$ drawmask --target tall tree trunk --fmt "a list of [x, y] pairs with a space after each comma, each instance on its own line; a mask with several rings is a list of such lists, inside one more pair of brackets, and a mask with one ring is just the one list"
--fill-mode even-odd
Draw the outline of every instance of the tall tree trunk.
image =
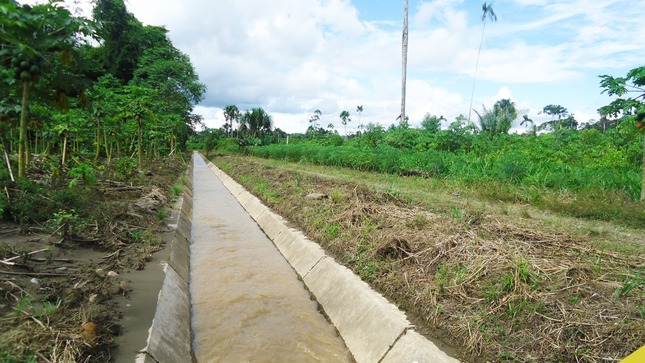
[[96, 128], [96, 135], [95, 156], [95, 160], [99, 160], [98, 159], [100, 155], [101, 142], [100, 123], [100, 119], [101, 118], [97, 117]]
[[405, 110], [406, 102], [406, 93], [407, 71], [407, 65], [408, 43], [408, 0], [404, 0], [404, 21], [403, 25], [402, 46], [402, 81], [401, 104], [401, 116], [400, 124], [402, 125], [406, 124]]
[[471, 119], [471, 115], [473, 106], [473, 101], [475, 89], [476, 80], [478, 71], [478, 65], [484, 38], [486, 21], [484, 19], [483, 24], [483, 28], [479, 46], [477, 58], [476, 63], [475, 73], [473, 83], [471, 94], [471, 98], [468, 117], [468, 121], [470, 124]]
[[643, 134], [643, 153], [642, 166], [643, 172], [642, 176], [641, 193], [640, 201], [645, 203], [645, 134]]
[[139, 167], [139, 171], [143, 171], [143, 141], [142, 128], [141, 119], [137, 120], [138, 134], [138, 155]]
[[68, 133], [69, 132], [65, 131], [64, 134], [62, 151], [61, 164], [61, 173], [62, 171], [63, 166], [64, 167], [66, 160], [67, 142], [68, 138]]
[[20, 119], [19, 132], [19, 156], [18, 173], [18, 177], [25, 177], [29, 162], [29, 159], [27, 154], [28, 150], [27, 139], [27, 116], [28, 110], [29, 88], [29, 82], [23, 82], [22, 103]]

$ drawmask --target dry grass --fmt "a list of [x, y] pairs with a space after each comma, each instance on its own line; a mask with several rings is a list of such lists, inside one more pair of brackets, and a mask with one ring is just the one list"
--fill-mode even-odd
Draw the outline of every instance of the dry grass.
[[[270, 206], [290, 220], [333, 255], [394, 302], [401, 306], [426, 335], [458, 348], [461, 358], [471, 362], [494, 361], [542, 361], [587, 362], [618, 361], [641, 346], [645, 339], [645, 267], [641, 246], [630, 247], [631, 254], [616, 249], [600, 248], [575, 230], [551, 226], [547, 223], [480, 209], [473, 210], [462, 203], [457, 203], [437, 214], [420, 204], [412, 204], [395, 190], [379, 189], [337, 178], [297, 174], [273, 164], [267, 168], [262, 160], [243, 158], [214, 159], [235, 178], [242, 179], [252, 192], [256, 183], [263, 182], [259, 194]], [[313, 191], [337, 196], [332, 200], [308, 201], [303, 196]]]

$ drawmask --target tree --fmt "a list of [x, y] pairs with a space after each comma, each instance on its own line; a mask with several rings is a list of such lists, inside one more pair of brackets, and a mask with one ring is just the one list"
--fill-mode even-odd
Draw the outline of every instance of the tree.
[[424, 130], [430, 133], [437, 133], [441, 128], [441, 122], [447, 120], [442, 116], [438, 117], [434, 115], [430, 115], [429, 113], [426, 113], [422, 122], [421, 125]]
[[224, 109], [223, 111], [225, 119], [225, 127], [229, 132], [228, 136], [231, 137], [233, 128], [233, 123], [239, 123], [240, 113], [239, 109], [234, 105], [227, 105]]
[[316, 109], [313, 114], [310, 115], [309, 123], [310, 123], [312, 128], [315, 130], [316, 130], [320, 127], [319, 123], [322, 113], [319, 109]]
[[345, 110], [344, 110], [340, 113], [339, 117], [341, 118], [341, 121], [345, 128], [345, 138], [347, 138], [347, 124], [352, 121], [351, 120], [349, 112]]
[[405, 109], [406, 103], [406, 93], [407, 71], [407, 65], [408, 43], [408, 0], [404, 0], [404, 20], [403, 24], [402, 45], [402, 82], [401, 101], [401, 105], [400, 124], [404, 124], [408, 122], [407, 121]]
[[494, 106], [495, 111], [497, 112], [501, 120], [502, 124], [510, 130], [512, 124], [517, 118], [517, 112], [515, 107], [515, 103], [508, 99], [501, 99], [496, 102]]
[[160, 137], [170, 142], [170, 154], [174, 151], [176, 135], [184, 135], [179, 141], [185, 142], [186, 130], [192, 126], [191, 112], [196, 104], [203, 100], [206, 89], [205, 85], [199, 82], [199, 78], [192, 65], [188, 56], [173, 46], [168, 38], [156, 47], [145, 50], [138, 63], [134, 72], [134, 77], [129, 84], [157, 90], [157, 106], [155, 112], [159, 120], [157, 127]]
[[520, 126], [522, 126], [526, 125], [527, 131], [530, 123], [533, 127], [534, 125], [534, 121], [525, 114], [524, 116], [523, 114], [523, 119], [520, 123]]
[[103, 43], [99, 49], [99, 57], [104, 69], [112, 74], [125, 83], [131, 80], [138, 65], [139, 61], [145, 50], [168, 43], [166, 34], [167, 30], [162, 27], [144, 26], [134, 15], [127, 11], [124, 0], [96, 0], [93, 12], [93, 18], [100, 25], [97, 32]]
[[358, 121], [360, 126], [361, 124], [361, 114], [363, 111], [364, 110], [362, 105], [358, 105], [360, 106], [357, 106], [356, 112], [357, 112], [359, 116], [359, 120]]
[[259, 138], [257, 137], [262, 136], [266, 133], [271, 131], [273, 124], [272, 118], [266, 111], [261, 108], [252, 108], [250, 112], [246, 111], [241, 118], [242, 124], [240, 128], [248, 133], [248, 135], [254, 138]]
[[43, 71], [45, 56], [54, 53], [59, 53], [61, 58], [69, 58], [77, 42], [75, 35], [80, 32], [86, 35], [90, 35], [90, 28], [84, 20], [73, 17], [67, 9], [57, 6], [54, 2], [32, 6], [27, 5], [19, 6], [15, 2], [1, 3], [0, 13], [11, 15], [1, 21], [0, 43], [2, 47], [3, 58], [11, 59], [11, 65], [16, 81], [21, 83], [22, 87], [21, 105], [19, 129], [19, 150], [18, 177], [24, 177], [29, 163], [29, 159], [27, 127], [30, 89], [32, 85], [40, 80]]
[[[638, 128], [643, 137], [642, 176], [640, 201], [645, 203], [645, 129], [644, 125], [645, 119], [645, 66], [632, 69], [628, 72], [626, 77], [614, 77], [607, 75], [600, 75], [601, 80], [600, 85], [603, 89], [601, 93], [606, 93], [610, 96], [618, 96], [618, 98], [611, 102], [609, 105], [602, 107], [598, 110], [601, 115], [611, 115], [616, 116], [621, 114], [630, 121], [634, 122], [635, 127]], [[637, 93], [634, 97], [621, 98], [630, 93]]]
[[577, 129], [578, 123], [575, 119], [574, 115], [570, 114], [566, 108], [560, 105], [549, 104], [543, 108], [543, 110], [539, 113], [548, 115], [553, 118], [549, 121], [545, 122], [538, 126], [538, 130], [551, 130], [553, 131], [563, 129], [568, 129], [573, 130]]
[[517, 114], [514, 103], [509, 99], [502, 99], [495, 103], [492, 110], [489, 110], [484, 107], [484, 112], [481, 114], [475, 110], [479, 118], [480, 127], [482, 131], [488, 132], [493, 135], [506, 134], [511, 129], [513, 121], [517, 118]]
[[482, 14], [482, 21], [483, 25], [481, 38], [476, 63], [475, 73], [474, 77], [472, 90], [471, 95], [471, 100], [469, 109], [468, 122], [470, 122], [471, 118], [472, 105], [473, 103], [475, 87], [477, 77], [479, 60], [483, 43], [486, 25], [486, 20], [489, 15], [493, 21], [497, 21], [497, 17], [492, 7], [492, 4], [487, 4], [485, 1], [482, 6], [483, 13]]

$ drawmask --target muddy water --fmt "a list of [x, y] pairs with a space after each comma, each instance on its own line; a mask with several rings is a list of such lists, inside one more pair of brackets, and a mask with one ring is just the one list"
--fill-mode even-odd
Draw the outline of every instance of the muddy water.
[[191, 283], [193, 345], [197, 362], [351, 362], [352, 358], [343, 342], [317, 309], [316, 305], [293, 270], [268, 238], [211, 171], [200, 157], [196, 156], [194, 169], [191, 262]]

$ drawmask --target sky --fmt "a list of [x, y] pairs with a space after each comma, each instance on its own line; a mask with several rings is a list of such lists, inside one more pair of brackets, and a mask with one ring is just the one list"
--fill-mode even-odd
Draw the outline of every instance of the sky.
[[[339, 113], [346, 109], [352, 116], [347, 130], [354, 132], [359, 124], [378, 123], [385, 126], [395, 123], [400, 112], [401, 94], [401, 46], [403, 15], [403, 0], [126, 0], [127, 8], [144, 24], [165, 26], [174, 45], [189, 56], [202, 81], [209, 88], [204, 101], [194, 109], [202, 115], [208, 127], [220, 127], [224, 120], [222, 108], [235, 104], [241, 111], [261, 106], [272, 116], [275, 126], [287, 132], [306, 132], [310, 115], [317, 109], [322, 112], [321, 124], [326, 127], [330, 122], [343, 133]], [[521, 117], [524, 113], [539, 123], [551, 118], [539, 113], [546, 104], [564, 105], [580, 123], [599, 118], [596, 110], [613, 100], [601, 92], [598, 75], [624, 76], [631, 69], [645, 64], [645, 0], [497, 0], [492, 5], [498, 21], [482, 20], [482, 2], [469, 0], [409, 0], [409, 45], [406, 113], [412, 126], [419, 126], [426, 113], [444, 117], [451, 123], [459, 114], [468, 115], [478, 52], [485, 24], [472, 108], [479, 111], [505, 97], [514, 101]], [[356, 111], [359, 104], [365, 110], [359, 115]], [[524, 130], [517, 125], [514, 130]]]

